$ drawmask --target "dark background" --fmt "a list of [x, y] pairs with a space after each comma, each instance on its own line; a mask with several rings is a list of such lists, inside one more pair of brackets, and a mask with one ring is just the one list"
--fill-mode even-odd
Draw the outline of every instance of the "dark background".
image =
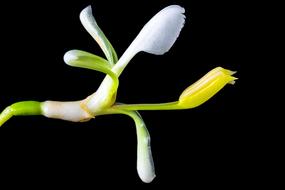
[[[117, 100], [126, 103], [159, 103], [177, 100], [183, 90], [213, 68], [219, 66], [238, 71], [236, 75], [239, 79], [234, 86], [228, 85], [209, 101], [196, 109], [177, 111], [140, 111], [149, 129], [152, 139], [152, 148], [157, 176], [150, 185], [168, 184], [185, 185], [190, 188], [199, 187], [243, 187], [246, 183], [254, 181], [256, 161], [251, 157], [255, 144], [248, 144], [250, 130], [247, 125], [246, 119], [251, 108], [244, 109], [244, 69], [251, 60], [246, 58], [251, 51], [251, 47], [248, 12], [249, 4], [238, 1], [166, 1], [162, 0], [148, 1], [115, 1], [72, 1], [10, 2], [0, 6], [1, 29], [0, 110], [17, 101], [28, 100], [75, 100], [82, 99], [96, 90], [105, 76], [101, 73], [82, 69], [72, 68], [64, 64], [63, 56], [66, 51], [73, 49], [81, 49], [102, 56], [102, 51], [81, 25], [79, 18], [79, 12], [91, 3], [96, 20], [120, 56], [136, 36], [145, 23], [162, 8], [172, 4], [179, 4], [186, 9], [186, 23], [178, 39], [169, 52], [161, 56], [140, 53], [134, 57], [121, 76]], [[17, 184], [40, 187], [65, 187], [86, 186], [94, 189], [98, 183], [113, 184], [123, 183], [132, 184], [143, 184], [136, 173], [136, 138], [134, 125], [131, 119], [122, 115], [101, 116], [87, 123], [73, 123], [41, 117], [15, 117], [4, 124], [0, 131], [1, 161], [0, 173], [6, 177], [0, 180], [11, 185]]]

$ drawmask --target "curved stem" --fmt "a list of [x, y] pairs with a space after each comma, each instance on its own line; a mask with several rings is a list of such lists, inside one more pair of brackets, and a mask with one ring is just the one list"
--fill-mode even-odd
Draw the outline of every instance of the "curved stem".
[[112, 107], [112, 108], [108, 109], [101, 113], [101, 115], [110, 114], [124, 114], [130, 116], [134, 121], [136, 126], [137, 140], [137, 169], [139, 176], [143, 182], [148, 183], [150, 183], [155, 177], [155, 171], [152, 154], [151, 149], [150, 139], [150, 135], [142, 118], [138, 112], [136, 111], [130, 111]]
[[10, 107], [10, 106], [6, 108], [5, 108], [1, 114], [0, 115], [0, 127], [8, 120], [13, 116], [13, 113]]
[[117, 89], [119, 84], [118, 76], [111, 70], [107, 68], [98, 66], [95, 67], [93, 64], [88, 64], [88, 62], [87, 62], [84, 64], [80, 65], [81, 68], [85, 68], [93, 70], [96, 70], [106, 74], [109, 75], [105, 77], [108, 77], [109, 76], [112, 79], [112, 88]]
[[40, 102], [32, 101], [24, 101], [16, 103], [15, 103], [10, 106], [9, 106], [6, 108], [4, 110], [0, 115], [0, 127], [8, 120], [13, 116], [17, 116], [34, 115], [41, 115], [42, 111], [41, 108], [41, 104]]

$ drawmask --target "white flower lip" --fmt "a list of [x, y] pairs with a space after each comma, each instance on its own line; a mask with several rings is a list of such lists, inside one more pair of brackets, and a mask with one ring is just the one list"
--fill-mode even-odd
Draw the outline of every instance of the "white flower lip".
[[158, 55], [162, 55], [170, 49], [178, 37], [183, 26], [185, 22], [185, 14], [184, 16], [185, 9], [177, 5], [172, 5], [165, 8], [159, 12], [145, 25], [131, 45], [138, 51], [143, 51], [154, 54]]
[[178, 37], [182, 28], [183, 28], [185, 21], [184, 8], [177, 5], [170, 5], [159, 12], [154, 16], [152, 18], [143, 28], [119, 60], [117, 64], [114, 66], [113, 71], [119, 75], [128, 63], [135, 55], [137, 53], [141, 51], [157, 55], [161, 55], [167, 52], [171, 48]]

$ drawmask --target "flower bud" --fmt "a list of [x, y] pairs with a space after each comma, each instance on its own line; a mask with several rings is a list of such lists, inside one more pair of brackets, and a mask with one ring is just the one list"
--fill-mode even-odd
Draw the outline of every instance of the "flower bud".
[[235, 72], [225, 69], [221, 67], [217, 67], [206, 74], [206, 75], [196, 82], [183, 91], [183, 92], [180, 96], [178, 105], [183, 108], [193, 108], [198, 106], [202, 104], [211, 98], [227, 84], [234, 84], [237, 78], [236, 78], [232, 76]]

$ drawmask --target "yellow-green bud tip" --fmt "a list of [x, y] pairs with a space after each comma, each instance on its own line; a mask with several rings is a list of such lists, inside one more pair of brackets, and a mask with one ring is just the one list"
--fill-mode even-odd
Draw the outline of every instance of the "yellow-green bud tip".
[[206, 74], [206, 75], [196, 82], [183, 91], [179, 99], [179, 106], [183, 107], [184, 108], [191, 108], [196, 107], [200, 105], [208, 100], [212, 97], [219, 91], [227, 84], [234, 84], [237, 79], [237, 78], [233, 77], [232, 75], [236, 73], [235, 71], [231, 71], [223, 68], [221, 67], [217, 67]]

